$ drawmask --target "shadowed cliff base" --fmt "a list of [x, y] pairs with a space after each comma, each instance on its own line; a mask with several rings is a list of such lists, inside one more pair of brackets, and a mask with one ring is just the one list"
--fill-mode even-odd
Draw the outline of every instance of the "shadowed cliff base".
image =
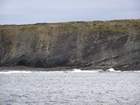
[[71, 68], [94, 69], [103, 69], [114, 68], [118, 70], [140, 70], [140, 19], [136, 20], [124, 20], [102, 21], [84, 22], [82, 21], [78, 22], [56, 23], [43, 23], [24, 25], [0, 25], [0, 64], [1, 68], [4, 67], [12, 67], [16, 68], [21, 67], [26, 67], [39, 69], [40, 68], [47, 70], [51, 68]]

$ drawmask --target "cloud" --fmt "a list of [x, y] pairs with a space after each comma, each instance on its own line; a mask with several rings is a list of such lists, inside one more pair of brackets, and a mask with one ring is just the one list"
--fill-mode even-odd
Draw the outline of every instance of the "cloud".
[[140, 16], [138, 15], [140, 12], [140, 7], [138, 6], [139, 0], [87, 0], [40, 0], [21, 0], [3, 0], [1, 1], [0, 2], [0, 24], [18, 24], [44, 22], [52, 22], [71, 21], [79, 21], [84, 20], [82, 21], [102, 20], [106, 20], [130, 18], [140, 18]]

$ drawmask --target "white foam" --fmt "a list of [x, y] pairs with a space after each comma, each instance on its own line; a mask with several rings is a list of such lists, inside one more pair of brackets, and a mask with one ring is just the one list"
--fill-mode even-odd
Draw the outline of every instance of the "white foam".
[[1, 71], [0, 74], [10, 74], [23, 73], [33, 73], [30, 71], [16, 71], [12, 70], [14, 71]]
[[73, 73], [77, 72], [75, 73], [94, 73], [103, 72], [103, 70], [102, 69], [94, 70], [86, 70], [76, 69], [72, 69], [71, 73], [72, 72]]
[[111, 68], [106, 71], [110, 72], [112, 72], [116, 71], [112, 68]]
[[106, 71], [108, 72], [122, 72], [120, 70], [116, 70], [118, 71], [114, 70], [114, 68], [111, 68]]
[[72, 69], [73, 72], [81, 72], [81, 69]]

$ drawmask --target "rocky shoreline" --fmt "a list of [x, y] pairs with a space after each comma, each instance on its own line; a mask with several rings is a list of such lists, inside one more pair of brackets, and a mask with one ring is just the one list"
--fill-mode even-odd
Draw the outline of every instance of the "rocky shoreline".
[[[66, 67], [61, 67], [47, 68], [37, 68], [22, 66], [14, 66], [10, 67], [0, 67], [0, 71], [6, 71], [10, 70], [19, 71], [69, 71], [70, 69], [70, 71], [74, 69], [89, 70], [100, 70], [101, 68], [93, 68], [95, 69], [87, 68], [80, 68]], [[122, 68], [124, 69], [113, 69], [116, 71], [140, 71], [140, 68], [124, 68], [126, 69]], [[106, 71], [111, 68], [102, 68], [103, 72], [104, 71]]]
[[0, 67], [0, 71], [14, 70], [16, 71], [16, 70], [20, 71], [24, 71], [28, 70], [33, 71], [63, 71], [68, 70], [73, 68], [60, 67], [50, 68], [38, 68], [40, 67], [36, 68], [23, 66], [13, 66], [11, 67]]

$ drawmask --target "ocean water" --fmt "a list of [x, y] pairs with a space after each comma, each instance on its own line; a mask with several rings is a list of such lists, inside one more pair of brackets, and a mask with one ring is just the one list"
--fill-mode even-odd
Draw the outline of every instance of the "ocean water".
[[116, 72], [112, 70], [112, 71], [108, 72], [104, 72], [100, 70], [94, 71], [80, 71], [82, 70], [66, 71], [67, 72], [59, 71], [50, 72], [38, 71], [33, 72], [26, 70], [28, 71], [16, 71], [0, 72], [0, 105], [140, 105], [140, 72], [131, 72], [133, 71], [125, 72]]

